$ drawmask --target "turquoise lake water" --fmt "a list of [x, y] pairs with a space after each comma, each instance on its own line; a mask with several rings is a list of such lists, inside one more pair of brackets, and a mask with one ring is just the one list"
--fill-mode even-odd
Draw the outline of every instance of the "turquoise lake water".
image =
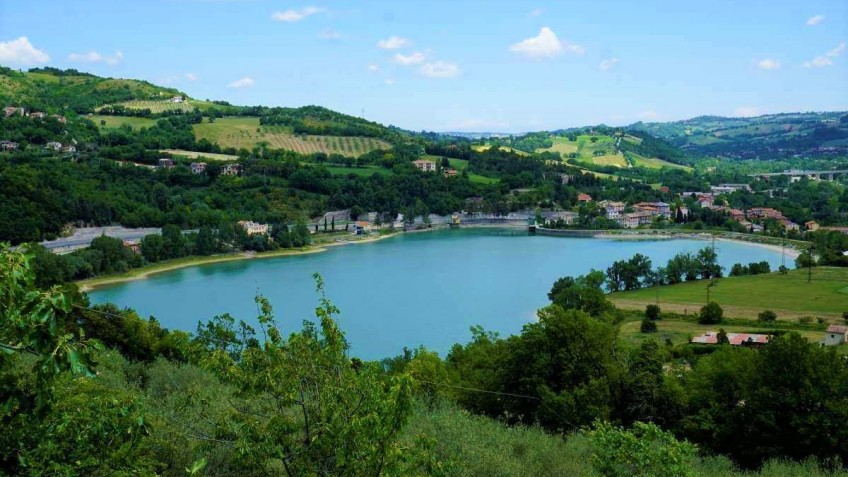
[[[655, 267], [663, 265], [674, 255], [685, 250], [693, 252], [711, 244], [706, 241], [687, 239], [639, 241], [534, 236], [503, 229], [468, 229], [401, 234], [378, 242], [331, 247], [327, 252], [296, 256], [237, 261], [191, 267], [94, 290], [89, 295], [93, 303], [110, 302], [137, 310], [142, 317], [155, 316], [164, 327], [194, 331], [198, 322], [226, 312], [238, 318], [255, 324], [256, 308], [253, 298], [258, 291], [271, 300], [277, 320], [287, 333], [299, 328], [304, 319], [314, 320], [314, 310], [318, 302], [312, 275], [318, 271], [325, 279], [327, 296], [341, 311], [339, 322], [351, 345], [351, 355], [367, 359], [378, 359], [399, 354], [404, 346], [412, 348], [423, 345], [444, 355], [454, 343], [466, 343], [470, 337], [469, 327], [476, 324], [505, 335], [518, 333], [524, 324], [535, 320], [535, 311], [548, 303], [546, 295], [556, 278], [583, 274], [593, 268], [604, 270], [614, 261], [641, 253], [651, 258]], [[774, 270], [781, 264], [781, 253], [762, 247], [718, 240], [715, 247], [726, 274], [734, 263], [768, 260]]]

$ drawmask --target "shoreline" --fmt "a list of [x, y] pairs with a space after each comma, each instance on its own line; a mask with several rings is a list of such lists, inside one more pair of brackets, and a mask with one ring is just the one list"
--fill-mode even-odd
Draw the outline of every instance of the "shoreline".
[[[402, 232], [397, 231], [377, 236], [347, 240], [340, 237], [336, 240], [320, 243], [297, 249], [283, 249], [267, 252], [253, 253], [247, 252], [199, 257], [186, 257], [163, 263], [159, 263], [131, 270], [125, 274], [92, 278], [76, 281], [81, 292], [88, 292], [107, 286], [145, 279], [156, 274], [197, 266], [214, 264], [240, 260], [261, 259], [305, 255], [325, 252], [331, 247], [371, 243], [397, 236], [403, 233], [412, 233], [431, 232], [439, 230], [449, 230], [449, 227], [438, 226]], [[591, 236], [591, 238], [618, 240], [664, 240], [681, 239], [710, 240], [709, 234], [693, 233], [610, 233], [610, 231], [604, 231]], [[800, 255], [800, 251], [790, 245], [784, 248], [778, 245], [725, 237], [716, 237], [717, 240], [767, 248], [777, 253], [784, 252], [788, 258], [795, 259]], [[512, 225], [502, 226], [490, 224], [469, 224], [460, 228], [498, 228], [515, 229], [520, 227]]]
[[325, 252], [331, 247], [374, 242], [398, 235], [397, 232], [358, 240], [324, 242], [297, 249], [283, 249], [267, 252], [254, 253], [246, 252], [198, 257], [186, 257], [163, 263], [158, 263], [136, 269], [131, 270], [124, 274], [91, 278], [74, 282], [79, 288], [80, 292], [89, 292], [106, 286], [145, 279], [156, 274], [168, 272], [191, 267], [243, 260], [260, 259], [306, 255]]

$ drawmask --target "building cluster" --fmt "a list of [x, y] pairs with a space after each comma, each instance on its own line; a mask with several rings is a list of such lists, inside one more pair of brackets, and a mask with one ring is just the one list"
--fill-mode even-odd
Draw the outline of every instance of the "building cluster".
[[605, 210], [606, 219], [616, 221], [621, 228], [634, 228], [644, 225], [649, 225], [658, 219], [665, 219], [667, 220], [671, 218], [671, 209], [669, 204], [662, 202], [642, 202], [631, 205], [632, 212], [626, 212], [628, 206], [625, 202], [607, 201], [606, 200], [598, 203], [601, 208]]
[[416, 160], [411, 163], [418, 169], [424, 172], [436, 172], [436, 164], [434, 161], [426, 160]]
[[[3, 109], [5, 117], [17, 115], [37, 119], [43, 119], [48, 116], [46, 113], [37, 111], [31, 112], [28, 115], [24, 108], [15, 106], [8, 106]], [[52, 149], [58, 152], [74, 153], [77, 149], [72, 145], [63, 146], [60, 142], [50, 142], [45, 146], [49, 149]], [[19, 149], [20, 145], [16, 142], [8, 140], [0, 140], [0, 151], [14, 151]], [[63, 124], [67, 122], [64, 116], [54, 114], [49, 116]]]
[[[728, 343], [732, 346], [761, 346], [768, 343], [770, 336], [763, 334], [737, 333], [726, 333]], [[699, 336], [693, 337], [690, 342], [694, 344], [719, 344], [719, 333], [712, 331]]]

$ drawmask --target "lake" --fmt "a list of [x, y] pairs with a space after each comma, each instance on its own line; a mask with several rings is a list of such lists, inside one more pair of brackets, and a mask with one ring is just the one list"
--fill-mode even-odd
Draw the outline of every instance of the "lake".
[[[327, 296], [341, 311], [339, 322], [351, 345], [351, 355], [370, 360], [397, 355], [405, 347], [425, 346], [444, 356], [453, 344], [469, 341], [472, 324], [506, 335], [519, 332], [524, 324], [534, 321], [536, 310], [547, 304], [547, 293], [557, 277], [581, 275], [593, 268], [604, 270], [614, 261], [641, 253], [651, 258], [654, 267], [663, 266], [675, 254], [685, 251], [695, 252], [711, 243], [692, 239], [655, 240], [624, 240], [530, 236], [525, 232], [502, 229], [463, 229], [400, 234], [380, 241], [333, 247], [322, 253], [202, 265], [159, 274], [144, 279], [99, 288], [89, 293], [92, 303], [110, 302], [135, 309], [142, 316], [155, 316], [164, 327], [195, 331], [198, 322], [225, 313], [255, 324], [256, 308], [253, 298], [258, 291], [271, 300], [278, 323], [288, 332], [298, 329], [304, 319], [313, 319], [318, 300], [312, 276], [316, 271], [324, 277]], [[727, 274], [732, 264], [767, 260], [775, 270], [781, 263], [781, 253], [766, 248], [732, 242], [715, 241], [719, 260]]]

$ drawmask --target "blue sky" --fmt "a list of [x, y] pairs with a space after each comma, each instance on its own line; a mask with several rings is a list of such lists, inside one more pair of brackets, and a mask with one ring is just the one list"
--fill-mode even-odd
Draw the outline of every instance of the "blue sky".
[[377, 121], [415, 130], [522, 131], [599, 124], [624, 125], [640, 120], [668, 121], [708, 114], [731, 116], [796, 111], [848, 110], [848, 2], [837, 0], [761, 0], [692, 2], [667, 0], [519, 2], [483, 1], [335, 1], [296, 3], [272, 0], [22, 1], [0, 0], [0, 64], [17, 68], [39, 66], [72, 67], [104, 76], [138, 78], [176, 87], [197, 98], [224, 99], [237, 104], [295, 106], [316, 104]]

